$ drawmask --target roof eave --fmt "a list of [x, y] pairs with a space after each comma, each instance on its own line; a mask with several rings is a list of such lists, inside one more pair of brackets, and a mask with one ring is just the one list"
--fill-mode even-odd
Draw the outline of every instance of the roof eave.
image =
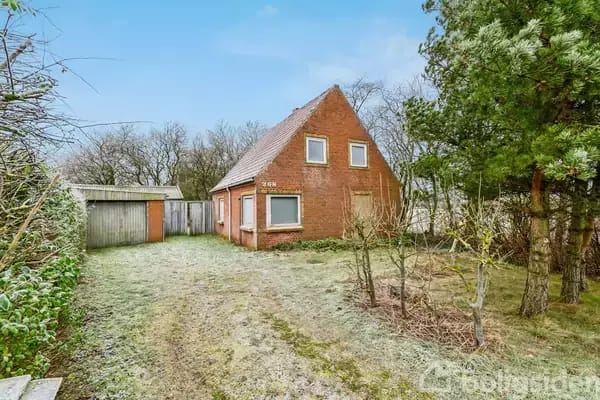
[[231, 184], [220, 186], [218, 185], [209, 191], [209, 193], [212, 193], [232, 188], [238, 186], [253, 182], [254, 182], [255, 178], [256, 177], [253, 177], [248, 179], [237, 182]]

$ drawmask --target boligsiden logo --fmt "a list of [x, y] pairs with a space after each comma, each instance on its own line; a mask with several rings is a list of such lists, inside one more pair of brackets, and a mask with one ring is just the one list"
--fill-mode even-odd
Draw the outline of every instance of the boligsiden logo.
[[496, 396], [507, 396], [513, 399], [525, 399], [532, 396], [552, 398], [559, 396], [565, 396], [570, 399], [591, 399], [600, 398], [600, 377], [592, 375], [587, 376], [570, 374], [566, 370], [556, 371], [542, 371], [536, 374], [519, 373], [502, 369], [492, 370], [479, 370], [475, 364], [467, 366], [441, 361], [435, 361], [428, 366], [419, 377], [419, 388], [432, 393], [443, 393], [454, 392], [466, 395], [472, 394]]

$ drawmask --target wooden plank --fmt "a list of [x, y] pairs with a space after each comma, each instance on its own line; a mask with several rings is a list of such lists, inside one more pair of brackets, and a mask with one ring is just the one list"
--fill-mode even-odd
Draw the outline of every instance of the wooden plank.
[[31, 379], [31, 375], [26, 375], [24, 376], [14, 377], [0, 380], [0, 400], [19, 400], [26, 388]]
[[182, 235], [187, 233], [188, 214], [187, 209], [187, 202], [183, 201], [165, 201], [165, 227], [167, 235]]
[[190, 234], [195, 235], [199, 234], [210, 233], [214, 231], [214, 222], [212, 210], [212, 201], [201, 201], [199, 202], [189, 202], [189, 218]]
[[58, 393], [60, 386], [62, 382], [62, 378], [50, 378], [46, 379], [41, 379], [32, 381], [29, 383], [25, 392], [21, 398], [21, 400], [54, 400]]
[[192, 201], [188, 202], [182, 201], [165, 201], [165, 227], [167, 235], [179, 235], [186, 234], [195, 235], [214, 232], [214, 218], [213, 205], [212, 201]]
[[147, 237], [147, 227], [146, 202], [116, 201], [112, 202], [88, 202], [88, 231], [87, 242], [88, 248], [97, 248], [140, 243], [145, 242]]

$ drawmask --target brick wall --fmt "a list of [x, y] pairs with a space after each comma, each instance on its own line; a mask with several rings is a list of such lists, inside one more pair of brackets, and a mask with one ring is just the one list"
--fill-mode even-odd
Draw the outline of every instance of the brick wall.
[[[351, 108], [339, 88], [330, 92], [313, 115], [273, 162], [256, 178], [258, 197], [258, 248], [267, 248], [279, 242], [294, 240], [311, 240], [332, 237], [341, 237], [343, 233], [344, 208], [348, 206], [353, 192], [370, 192], [375, 204], [387, 203], [391, 199], [399, 201], [399, 184], [383, 157]], [[266, 193], [301, 193], [303, 230], [288, 232], [270, 232], [266, 226]], [[306, 164], [305, 159], [305, 143], [307, 134], [327, 138], [328, 160], [326, 165]], [[368, 143], [368, 168], [350, 167], [349, 156], [349, 146], [351, 141]], [[273, 184], [277, 187], [264, 187]]]
[[[278, 243], [301, 240], [311, 240], [343, 236], [344, 210], [350, 206], [352, 192], [371, 193], [375, 205], [383, 205], [399, 201], [399, 184], [383, 157], [351, 108], [340, 89], [335, 89], [330, 92], [310, 118], [276, 158], [255, 179], [255, 183], [231, 188], [232, 216], [232, 241], [253, 248], [269, 248]], [[284, 194], [301, 194], [301, 229], [273, 230], [266, 226], [267, 194]], [[305, 163], [305, 143], [307, 134], [327, 138], [327, 165]], [[255, 193], [255, 230], [251, 232], [240, 231], [241, 196], [248, 193]], [[349, 148], [351, 140], [368, 144], [368, 168], [350, 167]], [[228, 236], [229, 208], [227, 191], [220, 191], [213, 194], [216, 216], [218, 212], [218, 198], [225, 198], [225, 216], [223, 224], [217, 224], [216, 232], [224, 237]]]
[[[235, 243], [252, 248], [256, 248], [256, 231], [249, 232], [242, 230], [240, 226], [241, 222], [241, 199], [243, 195], [255, 193], [255, 186], [251, 184], [231, 188], [231, 220], [232, 224], [231, 235], [231, 240]], [[216, 233], [227, 239], [229, 232], [229, 194], [225, 189], [214, 193], [212, 197], [216, 215], [218, 216], [218, 198], [224, 198], [224, 218], [223, 223], [216, 222]]]

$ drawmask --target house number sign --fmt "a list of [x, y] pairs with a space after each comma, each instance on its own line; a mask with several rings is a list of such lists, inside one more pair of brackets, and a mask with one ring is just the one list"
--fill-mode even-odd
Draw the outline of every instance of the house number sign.
[[277, 185], [275, 181], [265, 181], [263, 182], [262, 183], [262, 187], [272, 188], [277, 187]]

